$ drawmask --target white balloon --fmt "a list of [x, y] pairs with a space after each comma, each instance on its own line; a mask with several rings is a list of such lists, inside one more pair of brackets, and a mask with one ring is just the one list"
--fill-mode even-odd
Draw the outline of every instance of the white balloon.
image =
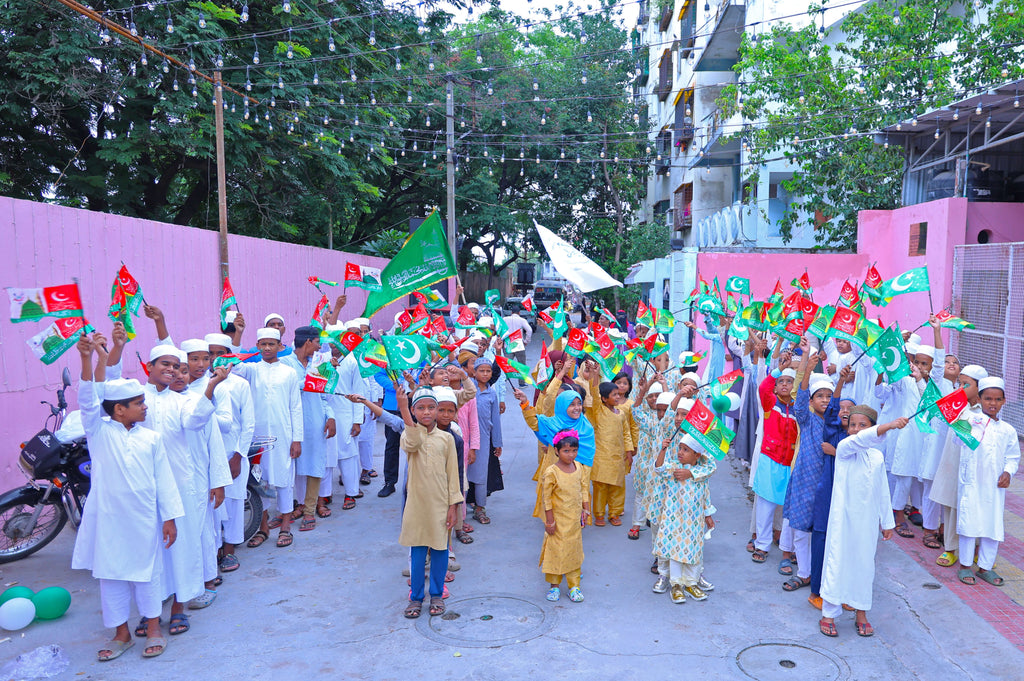
[[17, 631], [29, 625], [35, 618], [36, 614], [36, 610], [35, 606], [31, 600], [27, 598], [14, 598], [0, 605], [0, 628], [12, 631]]
[[735, 411], [739, 409], [741, 405], [741, 399], [739, 395], [735, 393], [730, 392], [728, 395], [730, 402], [730, 407], [729, 411]]

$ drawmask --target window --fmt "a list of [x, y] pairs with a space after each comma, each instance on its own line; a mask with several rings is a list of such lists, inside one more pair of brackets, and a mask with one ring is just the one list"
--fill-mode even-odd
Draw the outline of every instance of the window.
[[909, 242], [909, 256], [921, 256], [926, 255], [927, 229], [927, 222], [915, 223], [910, 225]]
[[674, 122], [675, 134], [675, 146], [685, 152], [694, 137], [693, 114], [693, 87], [680, 90], [675, 105], [675, 118]]
[[692, 228], [692, 211], [693, 189], [692, 183], [686, 183], [680, 185], [675, 191], [673, 196], [674, 206], [674, 229], [679, 232], [685, 231]]
[[656, 91], [660, 102], [665, 102], [669, 95], [672, 89], [673, 80], [672, 65], [672, 55], [670, 49], [665, 49], [659, 63], [659, 79], [658, 86]]
[[792, 177], [787, 173], [770, 173], [769, 185], [767, 237], [781, 237], [780, 223], [784, 217], [793, 199], [791, 193], [784, 187], [784, 183]]

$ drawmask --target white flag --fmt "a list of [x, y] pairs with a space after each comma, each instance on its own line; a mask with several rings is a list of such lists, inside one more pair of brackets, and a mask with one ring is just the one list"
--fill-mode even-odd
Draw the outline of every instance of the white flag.
[[554, 268], [565, 278], [585, 293], [613, 286], [623, 287], [623, 284], [613, 278], [587, 256], [548, 229], [533, 221]]

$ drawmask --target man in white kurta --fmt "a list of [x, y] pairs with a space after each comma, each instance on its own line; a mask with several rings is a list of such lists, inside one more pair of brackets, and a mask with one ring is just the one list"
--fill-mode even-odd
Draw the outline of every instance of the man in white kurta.
[[978, 577], [996, 586], [1002, 586], [1004, 580], [993, 571], [999, 543], [1004, 540], [1004, 521], [1005, 491], [1018, 468], [1021, 454], [1016, 430], [1004, 421], [998, 419], [998, 414], [1005, 400], [1003, 379], [995, 377], [986, 377], [979, 382], [979, 395], [984, 415], [988, 418], [978, 433], [974, 427], [971, 434], [981, 441], [975, 450], [961, 444], [958, 486], [958, 514], [957, 529], [959, 544], [960, 571], [957, 577], [969, 584], [975, 581], [967, 579], [973, 561], [974, 551], [978, 548]]
[[[823, 600], [821, 629], [832, 626], [834, 635], [834, 619], [842, 613], [842, 603], [860, 611], [871, 609], [878, 530], [882, 529], [884, 539], [890, 539], [895, 523], [892, 512], [882, 452], [878, 449], [887, 431], [907, 425], [907, 419], [903, 418], [881, 426], [873, 425], [877, 414], [871, 408], [861, 405], [851, 409], [850, 435], [837, 446], [832, 496], [823, 565], [821, 595]], [[862, 612], [858, 612], [858, 625], [867, 625]]]
[[[244, 541], [244, 504], [250, 467], [248, 457], [248, 452], [252, 443], [255, 424], [251, 393], [248, 382], [230, 373], [215, 391], [218, 403], [218, 420], [233, 481], [225, 488], [224, 515], [221, 525], [223, 544], [219, 567], [224, 572], [231, 572], [238, 569], [239, 563], [235, 555], [235, 546]], [[203, 337], [209, 346], [211, 358], [215, 358], [230, 353], [231, 338], [224, 334], [215, 333]], [[226, 423], [219, 418], [221, 401], [218, 391], [223, 391], [230, 402], [230, 420]]]
[[[336, 422], [336, 436], [328, 440], [329, 458], [333, 455], [337, 467], [340, 471], [340, 483], [344, 486], [345, 497], [342, 508], [348, 510], [354, 507], [356, 498], [363, 496], [359, 489], [360, 481], [359, 441], [364, 420], [364, 407], [345, 398], [344, 395], [357, 394], [366, 397], [366, 388], [355, 357], [351, 352], [341, 359], [341, 349], [331, 345], [332, 355], [337, 362], [338, 382], [334, 395], [329, 396]], [[320, 491], [321, 503], [332, 494], [333, 469], [329, 469], [322, 481]], [[358, 319], [347, 322], [343, 328], [352, 333], [361, 334], [361, 326]]]
[[[282, 547], [291, 544], [290, 528], [295, 470], [294, 461], [301, 454], [303, 435], [303, 414], [300, 396], [301, 379], [291, 367], [285, 365], [278, 360], [278, 353], [281, 349], [280, 334], [276, 329], [262, 328], [257, 331], [257, 347], [262, 359], [257, 363], [243, 363], [233, 366], [233, 372], [250, 383], [255, 420], [254, 437], [274, 437], [270, 450], [261, 459], [262, 480], [276, 492], [278, 512], [282, 520], [278, 543]], [[266, 539], [269, 527], [267, 510], [265, 510], [260, 530], [262, 539]]]

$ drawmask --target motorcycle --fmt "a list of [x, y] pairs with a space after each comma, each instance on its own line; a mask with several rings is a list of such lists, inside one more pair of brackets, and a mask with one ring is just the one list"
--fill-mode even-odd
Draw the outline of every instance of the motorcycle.
[[275, 437], [268, 436], [254, 438], [247, 454], [250, 465], [246, 488], [246, 495], [244, 503], [244, 528], [243, 543], [248, 541], [259, 530], [264, 509], [263, 498], [273, 498], [277, 497], [269, 488], [262, 484], [262, 470], [259, 465], [263, 454], [270, 450], [274, 445]]
[[91, 485], [91, 460], [84, 436], [62, 442], [55, 433], [59, 432], [67, 411], [65, 392], [71, 385], [70, 372], [66, 367], [62, 374], [62, 387], [57, 389], [57, 404], [41, 401], [51, 409], [42, 429], [30, 440], [21, 444], [18, 468], [27, 476], [28, 484], [0, 495], [0, 564], [24, 558], [46, 546], [58, 535], [69, 520], [76, 531], [81, 522], [83, 507]]

